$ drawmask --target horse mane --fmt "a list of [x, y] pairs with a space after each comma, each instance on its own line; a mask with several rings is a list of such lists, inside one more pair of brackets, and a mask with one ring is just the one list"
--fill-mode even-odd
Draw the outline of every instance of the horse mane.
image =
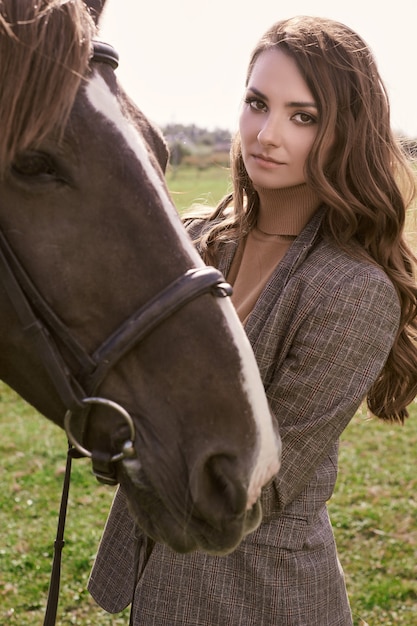
[[83, 0], [0, 0], [0, 177], [19, 151], [34, 147], [53, 131], [61, 135], [64, 129], [81, 81], [86, 72], [92, 49], [92, 39], [95, 33], [95, 25]]

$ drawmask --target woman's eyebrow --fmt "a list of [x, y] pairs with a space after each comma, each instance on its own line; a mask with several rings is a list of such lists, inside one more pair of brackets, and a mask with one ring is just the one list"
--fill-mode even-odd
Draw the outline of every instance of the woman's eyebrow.
[[247, 88], [248, 91], [250, 91], [255, 95], [261, 99], [266, 100], [268, 100], [268, 97], [260, 91], [254, 87], [252, 87], [248, 85]]
[[[290, 101], [286, 103], [286, 106], [291, 108], [296, 107], [307, 108], [311, 108], [318, 109], [317, 104], [313, 101]], [[256, 88], [248, 85], [247, 90], [252, 92], [255, 95], [261, 99], [267, 101], [269, 100], [268, 97]]]
[[318, 108], [315, 102], [303, 101], [291, 101], [285, 104], [289, 107], [312, 108], [316, 109]]

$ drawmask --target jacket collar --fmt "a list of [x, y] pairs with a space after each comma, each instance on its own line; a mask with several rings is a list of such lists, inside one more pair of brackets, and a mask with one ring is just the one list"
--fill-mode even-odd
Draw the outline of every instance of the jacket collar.
[[[303, 261], [314, 244], [318, 234], [323, 218], [325, 211], [325, 207], [320, 207], [316, 212], [290, 247], [283, 259], [278, 266], [273, 276], [279, 278], [283, 288], [292, 274]], [[232, 261], [237, 250], [237, 244], [234, 240], [226, 243], [222, 244], [217, 264], [217, 268], [227, 277]]]
[[[316, 212], [290, 247], [282, 260], [278, 265], [268, 284], [272, 288], [266, 288], [261, 300], [255, 306], [246, 323], [245, 328], [250, 341], [254, 344], [258, 335], [258, 324], [263, 322], [270, 313], [276, 303], [277, 297], [281, 292], [299, 266], [303, 263], [319, 236], [320, 227], [326, 210], [324, 206], [320, 206]], [[238, 246], [236, 241], [231, 240], [220, 245], [216, 266], [226, 278]], [[212, 228], [213, 222], [208, 223], [204, 220], [189, 220], [186, 224], [188, 231], [192, 238], [199, 235], [207, 228]]]
[[[324, 207], [320, 207], [300, 234], [290, 247], [282, 260], [278, 265], [262, 295], [249, 316], [245, 325], [245, 330], [253, 347], [259, 335], [259, 328], [263, 327], [265, 320], [269, 315], [276, 304], [277, 298], [281, 293], [290, 279], [306, 258], [315, 244], [319, 236], [319, 231], [325, 211]], [[227, 271], [233, 257], [232, 253], [230, 260], [227, 259], [228, 265], [222, 271], [227, 277]]]

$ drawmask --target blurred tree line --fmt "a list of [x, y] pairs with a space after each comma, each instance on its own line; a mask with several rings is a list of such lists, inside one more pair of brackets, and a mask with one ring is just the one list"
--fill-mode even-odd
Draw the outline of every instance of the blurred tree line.
[[[217, 128], [213, 130], [208, 130], [195, 125], [169, 124], [161, 128], [170, 149], [170, 163], [174, 168], [180, 165], [188, 165], [203, 169], [215, 164], [227, 167], [229, 163], [229, 153], [232, 136], [229, 130]], [[413, 139], [397, 135], [404, 151], [412, 158], [417, 158], [417, 138]]]
[[175, 124], [169, 124], [161, 128], [170, 150], [170, 162], [171, 166], [176, 167], [180, 165], [188, 165], [203, 169], [215, 164], [220, 165], [228, 166], [230, 146], [232, 137], [230, 131], [218, 128], [211, 130], [201, 128], [193, 124], [189, 125]]

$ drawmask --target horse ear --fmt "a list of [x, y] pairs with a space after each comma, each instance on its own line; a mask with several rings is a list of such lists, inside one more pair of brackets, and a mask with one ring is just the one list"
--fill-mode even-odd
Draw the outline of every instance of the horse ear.
[[97, 25], [99, 20], [106, 1], [107, 0], [84, 0], [85, 3], [89, 9], [91, 15], [94, 20], [95, 24]]

